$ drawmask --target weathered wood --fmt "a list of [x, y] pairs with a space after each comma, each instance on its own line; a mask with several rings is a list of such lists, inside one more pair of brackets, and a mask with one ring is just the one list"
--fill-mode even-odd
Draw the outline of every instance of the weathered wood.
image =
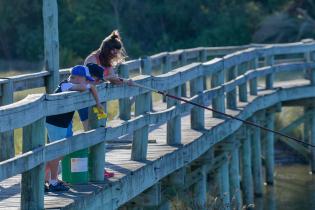
[[[21, 191], [21, 210], [27, 209], [31, 210], [36, 209], [44, 209], [44, 191], [43, 187], [44, 181], [44, 163], [43, 163], [28, 171], [22, 172]], [[44, 118], [43, 118], [23, 128], [23, 145], [22, 149], [23, 153], [27, 152], [37, 147], [45, 145], [45, 135]]]
[[[242, 188], [244, 196], [244, 204], [247, 206], [252, 205], [254, 204], [254, 200], [253, 181], [252, 171], [251, 156], [251, 130], [248, 126], [246, 129], [246, 137], [243, 139], [242, 144], [242, 150], [241, 154], [242, 158]], [[244, 129], [246, 128], [241, 128]]]
[[[226, 100], [227, 108], [232, 109], [236, 109], [237, 103], [236, 89], [234, 89], [229, 92], [227, 92]], [[237, 75], [237, 67], [233, 67], [229, 69], [225, 69], [227, 70], [227, 81], [230, 81], [235, 79]]]
[[[261, 154], [262, 156], [261, 149], [261, 129], [255, 127], [251, 129], [253, 129], [252, 140], [252, 147], [253, 151], [252, 155], [253, 161], [252, 160], [253, 166], [253, 170], [254, 188], [254, 192], [255, 196], [259, 197], [263, 195], [263, 182], [262, 169], [262, 165]], [[263, 113], [259, 112], [251, 118], [254, 123], [261, 124], [262, 120], [262, 114]]]
[[53, 93], [59, 82], [59, 47], [58, 24], [58, 8], [56, 0], [43, 0], [43, 12], [44, 34], [45, 68], [50, 74], [47, 78], [46, 83], [46, 93]]
[[[272, 89], [273, 87], [274, 79], [274, 75], [272, 72], [270, 75], [269, 73], [266, 77], [266, 89]], [[269, 56], [265, 58], [265, 65], [268, 66], [273, 66], [274, 64], [274, 56]]]
[[[230, 196], [235, 198], [236, 209], [239, 210], [243, 209], [242, 208], [242, 196], [240, 186], [240, 182], [239, 155], [239, 146], [238, 144], [234, 144], [234, 149], [232, 149], [231, 154], [230, 166], [229, 170], [230, 188]], [[231, 140], [234, 142], [236, 141], [235, 136], [233, 136]]]
[[[187, 65], [187, 62], [186, 53], [187, 52], [183, 51], [180, 56], [180, 65], [183, 66]], [[186, 84], [185, 82], [182, 86], [181, 84], [181, 96], [183, 97], [187, 97], [187, 89]]]
[[[167, 126], [167, 144], [170, 145], [180, 145], [181, 143], [181, 119], [180, 115], [176, 115], [175, 117], [168, 121]], [[180, 102], [176, 100], [169, 98], [167, 98], [167, 107], [169, 108], [175, 105], [178, 106], [180, 105]], [[169, 91], [169, 94], [177, 96], [181, 96], [181, 87], [179, 86]]]
[[[311, 120], [311, 133], [310, 144], [315, 145], [315, 108], [312, 107]], [[311, 170], [314, 175], [315, 173], [315, 147], [312, 147], [311, 150]]]
[[[152, 65], [151, 58], [147, 56], [146, 57], [142, 57], [141, 60], [141, 66], [140, 73], [143, 75], [151, 75], [152, 71]], [[150, 106], [150, 111], [154, 110], [153, 109], [152, 93], [149, 93], [149, 94], [148, 98], [149, 96]]]
[[194, 184], [193, 189], [194, 196], [193, 200], [194, 206], [198, 207], [198, 209], [204, 209], [206, 208], [207, 198], [207, 178], [206, 167], [207, 166], [203, 165], [200, 170], [200, 179]]
[[[191, 111], [191, 125], [192, 129], [203, 129], [204, 127], [204, 109], [196, 107], [193, 107]], [[203, 77], [199, 77], [195, 79], [190, 81], [190, 87], [191, 97], [198, 94], [202, 94], [203, 88], [204, 87], [203, 82]], [[202, 100], [198, 100], [197, 103], [202, 104], [203, 104], [203, 101], [201, 97], [200, 99]]]
[[[170, 55], [167, 54], [163, 59], [162, 68], [162, 72], [163, 74], [168, 73], [171, 69], [172, 67], [171, 62]], [[166, 102], [166, 98], [167, 97], [163, 96], [163, 102]]]
[[[273, 185], [274, 181], [274, 156], [274, 141], [275, 137], [274, 133], [270, 132], [266, 132], [265, 152], [265, 156], [266, 162], [265, 160], [266, 176], [266, 183], [269, 185]], [[276, 129], [275, 128], [275, 114], [273, 111], [270, 111], [266, 112], [266, 117], [265, 119], [266, 127], [272, 130]]]
[[[239, 85], [239, 101], [243, 102], [247, 102], [248, 101], [247, 90], [247, 83], [246, 83]], [[248, 67], [248, 63], [242, 63], [244, 64], [240, 64], [237, 69], [238, 71], [238, 76], [240, 76], [246, 73]]]
[[229, 176], [229, 174], [228, 161], [225, 161], [220, 167], [218, 173], [219, 188], [220, 194], [220, 200], [221, 200], [223, 204], [222, 209], [227, 210], [231, 209], [230, 196]]
[[[221, 94], [213, 99], [212, 102], [213, 109], [223, 112], [225, 112], [225, 102], [224, 95], [222, 92]], [[219, 86], [223, 84], [224, 82], [224, 72], [222, 68], [220, 71], [212, 75], [211, 80], [211, 88], [214, 88]], [[213, 113], [213, 117], [222, 118], [222, 116], [216, 113]]]
[[[254, 78], [249, 81], [250, 95], [257, 95], [257, 79], [256, 77]], [[250, 71], [251, 70], [256, 70], [258, 67], [258, 58], [257, 58], [253, 60], [248, 63]]]
[[[5, 132], [0, 132], [0, 143], [1, 141], [0, 148], [0, 161], [1, 161], [14, 157], [15, 153], [14, 144], [14, 131], [7, 131]], [[12, 80], [8, 79], [6, 83], [0, 84], [0, 89], [1, 93], [0, 100], [0, 106], [1, 106], [13, 103], [13, 93], [14, 93]], [[0, 120], [4, 123], [5, 121]]]
[[[148, 135], [148, 125], [145, 125], [145, 126], [139, 129], [134, 131], [132, 147], [131, 160], [145, 160], [147, 155]], [[150, 111], [150, 93], [146, 93], [136, 97], [135, 110], [135, 115], [138, 116], [144, 114], [149, 111]]]
[[[89, 166], [89, 180], [93, 182], [99, 182], [104, 181], [104, 172], [105, 162], [104, 164], [105, 156], [105, 142], [101, 142], [89, 148], [88, 164]], [[91, 106], [89, 109], [89, 129], [96, 129], [101, 127], [105, 127], [106, 121], [105, 119], [99, 120], [98, 121], [97, 116], [93, 111]]]
[[[161, 202], [161, 196], [162, 198], [161, 191], [161, 184], [159, 183], [157, 183], [142, 193], [134, 199], [132, 201], [136, 206], [141, 207], [154, 207], [152, 208], [159, 206]], [[147, 209], [152, 209], [150, 208], [144, 208]]]
[[[125, 120], [129, 120], [131, 116], [131, 102], [129, 98], [130, 97], [127, 97], [123, 99], [119, 99], [119, 115], [120, 119]], [[118, 69], [118, 75], [123, 78], [129, 78], [129, 74], [128, 67], [126, 64], [121, 64]]]
[[[199, 54], [199, 60], [202, 64], [203, 63], [207, 61], [207, 53], [205, 49], [204, 49], [200, 51]], [[207, 88], [207, 82], [208, 78], [209, 77], [205, 76], [203, 78], [203, 89], [206, 90]]]

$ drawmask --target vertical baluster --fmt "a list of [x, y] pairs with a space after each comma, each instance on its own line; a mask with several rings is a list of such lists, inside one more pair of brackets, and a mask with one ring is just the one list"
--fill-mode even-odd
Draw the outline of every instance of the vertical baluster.
[[[257, 95], [257, 78], [254, 78], [249, 81], [250, 89], [250, 95]], [[250, 71], [251, 70], [256, 70], [258, 67], [258, 60], [259, 62], [258, 58], [256, 58], [248, 63]]]
[[[247, 92], [247, 84], [246, 82], [243, 84], [239, 85], [239, 101], [243, 102], [247, 102], [248, 101]], [[238, 66], [238, 73], [239, 77], [240, 75], [244, 75], [246, 73], [247, 69], [247, 63], [243, 63]]]
[[[120, 119], [125, 120], [129, 120], [131, 117], [131, 102], [128, 96], [127, 98], [121, 99], [119, 99], [119, 115]], [[119, 76], [123, 78], [129, 78], [129, 74], [128, 65], [124, 64], [121, 64], [119, 67], [118, 72]]]
[[[236, 89], [235, 89], [231, 90], [231, 91], [227, 93], [227, 108], [232, 109], [236, 109], [237, 105]], [[227, 70], [227, 80], [230, 81], [235, 79], [236, 77], [237, 67], [235, 67], [237, 66], [233, 67]]]
[[[216, 110], [223, 112], [225, 112], [225, 105], [224, 96], [224, 92], [223, 92], [218, 95], [220, 96], [215, 97], [212, 101], [212, 107]], [[211, 88], [217, 87], [223, 84], [224, 82], [224, 73], [223, 69], [220, 69], [220, 70], [212, 75], [211, 80]], [[222, 118], [222, 115], [215, 113], [213, 113], [213, 117]]]
[[[181, 144], [181, 119], [180, 115], [176, 115], [173, 119], [169, 120], [167, 124], [167, 144], [170, 145], [177, 145]], [[181, 86], [179, 86], [167, 91], [172, 95], [181, 96]], [[167, 98], [167, 108], [169, 108], [175, 105], [177, 105], [177, 107], [180, 103], [179, 101], [169, 98]]]
[[[275, 74], [271, 73], [267, 75], [266, 78], [266, 89], [272, 89], [273, 87], [274, 79], [274, 75]], [[274, 56], [269, 56], [264, 59], [266, 59], [265, 61], [265, 65], [268, 66], [273, 66], [274, 64]]]

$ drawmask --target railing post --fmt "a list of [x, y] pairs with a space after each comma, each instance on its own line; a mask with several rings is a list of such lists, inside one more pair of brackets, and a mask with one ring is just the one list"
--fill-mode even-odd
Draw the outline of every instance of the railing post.
[[[204, 109], [196, 107], [193, 107], [191, 111], [191, 128], [196, 130], [205, 128], [204, 127]], [[198, 94], [202, 94], [203, 89], [204, 85], [203, 83], [204, 81], [202, 76], [199, 77], [194, 79], [190, 81], [190, 87], [191, 97]], [[202, 95], [199, 96], [202, 97], [196, 102], [202, 104], [203, 104]], [[198, 68], [202, 68], [201, 64]]]
[[[231, 109], [235, 109], [237, 108], [237, 104], [236, 89], [235, 89], [231, 90], [231, 91], [227, 93], [227, 99], [226, 97], [227, 103], [227, 108]], [[237, 67], [235, 66], [229, 69], [225, 69], [227, 70], [227, 80], [230, 81], [236, 78], [237, 74], [236, 75], [237, 69]]]
[[240, 129], [245, 129], [245, 135], [242, 142], [242, 153], [241, 151], [242, 157], [242, 185], [244, 196], [244, 205], [245, 203], [247, 207], [248, 206], [254, 205], [254, 201], [253, 180], [252, 172], [251, 151], [251, 129], [247, 126], [244, 127]]
[[[121, 99], [119, 99], [119, 115], [120, 119], [125, 120], [129, 120], [131, 117], [131, 102], [128, 96], [127, 98]], [[124, 64], [120, 64], [118, 68], [118, 73], [120, 77], [125, 78], [129, 78], [129, 74], [128, 65]]]
[[[225, 105], [224, 92], [223, 92], [218, 95], [220, 96], [218, 96], [213, 99], [212, 98], [212, 103], [213, 109], [223, 112], [225, 112]], [[214, 88], [219, 86], [223, 84], [224, 82], [224, 71], [225, 70], [221, 69], [220, 70], [212, 75], [211, 80], [211, 88]], [[220, 118], [222, 118], [222, 115], [215, 113], [213, 113], [213, 117]]]
[[[199, 54], [199, 61], [202, 63], [207, 61], [207, 51], [204, 49], [202, 49]], [[203, 76], [203, 89], [206, 90], [207, 88], [207, 76]]]
[[[93, 182], [97, 182], [104, 181], [104, 177], [105, 159], [106, 147], [105, 142], [101, 142], [89, 148], [88, 164], [89, 166], [89, 180]], [[101, 127], [105, 127], [106, 121], [106, 119], [102, 120], [98, 120], [96, 114], [92, 111], [92, 107], [90, 107], [89, 110], [89, 129], [95, 129]]]
[[[162, 68], [162, 74], [168, 73], [171, 69], [172, 68], [171, 63], [170, 57], [168, 53], [163, 59]], [[167, 97], [163, 96], [163, 102], [166, 102], [166, 98]]]
[[[250, 95], [257, 95], [257, 78], [254, 78], [249, 81], [250, 91]], [[249, 68], [251, 70], [256, 70], [258, 67], [258, 58], [253, 59], [252, 61], [248, 62]]]
[[[243, 84], [239, 85], [239, 101], [243, 102], [247, 102], [248, 101], [247, 90], [247, 84], [246, 82]], [[248, 63], [243, 63], [238, 66], [238, 76], [245, 74], [247, 70], [247, 66], [246, 64]]]
[[[175, 117], [167, 122], [167, 144], [170, 145], [180, 145], [181, 143], [181, 117], [180, 115], [176, 115]], [[172, 95], [181, 96], [181, 86], [178, 86], [168, 91], [168, 93]], [[167, 108], [169, 108], [175, 105], [177, 106], [181, 103], [179, 101], [169, 98], [167, 98]]]
[[202, 165], [200, 171], [201, 169], [200, 174], [201, 178], [195, 183], [193, 187], [194, 197], [194, 206], [198, 208], [196, 209], [206, 209], [207, 193], [207, 189], [206, 191], [207, 185], [207, 176], [206, 169], [205, 165]]
[[[132, 160], [138, 161], [145, 160], [147, 155], [148, 137], [149, 132], [148, 131], [148, 125], [145, 125], [145, 126], [135, 131], [134, 130], [133, 137], [131, 159]], [[136, 96], [135, 109], [135, 115], [138, 116], [144, 114], [145, 114], [150, 111], [150, 98], [151, 92], [149, 92]]]
[[[274, 173], [274, 140], [275, 138], [274, 133], [270, 132], [266, 132], [266, 140], [265, 149], [266, 165], [265, 163], [266, 169], [266, 183], [269, 185], [273, 185], [274, 179], [273, 175]], [[266, 115], [266, 119], [265, 121], [267, 125], [265, 126], [269, 129], [274, 130], [275, 126], [275, 114], [274, 109], [269, 109], [271, 110], [267, 110]]]
[[[7, 132], [0, 133], [0, 143], [1, 141], [0, 148], [0, 161], [1, 161], [14, 157], [15, 153], [14, 144], [14, 131], [5, 131]], [[1, 87], [0, 106], [9, 104], [13, 103], [14, 99], [13, 97], [14, 95], [14, 89], [12, 80], [8, 79], [6, 82], [1, 85]]]
[[43, 13], [44, 33], [44, 37], [45, 59], [45, 66], [46, 70], [50, 73], [46, 81], [46, 93], [53, 93], [55, 89], [59, 83], [60, 78], [59, 73], [59, 49], [58, 26], [58, 6], [56, 0], [43, 0]]
[[[22, 172], [21, 191], [21, 209], [23, 210], [44, 209], [44, 162], [30, 170], [23, 173]], [[23, 130], [23, 154], [31, 150], [45, 145], [45, 136], [44, 117], [31, 124], [24, 127]]]
[[[311, 85], [315, 85], [315, 69], [311, 69], [310, 77], [311, 83]], [[310, 53], [310, 62], [315, 62], [315, 51], [311, 52]]]
[[[267, 75], [266, 78], [266, 89], [272, 89], [273, 87], [274, 79], [274, 75], [275, 74], [271, 73]], [[266, 57], [265, 60], [265, 65], [268, 66], [273, 66], [274, 64], [274, 56], [271, 55], [271, 56]]]
[[[252, 154], [253, 160], [253, 168], [254, 188], [254, 194], [258, 197], [262, 196], [263, 192], [263, 180], [262, 173], [261, 146], [261, 129], [256, 127], [253, 128], [252, 144], [253, 156]], [[253, 116], [252, 119], [253, 123], [261, 124], [261, 118], [262, 114], [263, 113], [259, 112]]]
[[[141, 58], [141, 66], [140, 73], [143, 75], [151, 75], [152, 71], [152, 67], [151, 58], [148, 56]], [[150, 112], [153, 108], [152, 94], [150, 92], [148, 98], [149, 96], [150, 106]]]
[[[180, 56], [180, 66], [184, 66], [188, 64], [187, 63], [186, 53], [187, 52], [183, 51]], [[183, 97], [187, 97], [187, 92], [186, 83], [185, 83], [181, 85], [181, 96]]]

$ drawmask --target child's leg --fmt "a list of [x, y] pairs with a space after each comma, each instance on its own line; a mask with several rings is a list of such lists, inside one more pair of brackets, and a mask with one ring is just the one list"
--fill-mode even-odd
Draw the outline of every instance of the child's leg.
[[56, 181], [58, 180], [58, 169], [60, 158], [53, 160], [48, 162], [51, 174], [51, 180]]

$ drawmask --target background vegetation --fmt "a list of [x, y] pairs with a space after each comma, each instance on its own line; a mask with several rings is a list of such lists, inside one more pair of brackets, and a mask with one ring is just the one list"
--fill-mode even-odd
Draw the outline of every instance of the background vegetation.
[[[295, 41], [307, 37], [315, 37], [315, 0], [196, 0], [192, 1], [184, 0], [152, 0], [148, 1], [132, 0], [58, 0], [59, 14], [60, 55], [61, 67], [68, 67], [82, 61], [87, 54], [98, 47], [102, 39], [114, 29], [118, 28], [121, 32], [128, 54], [132, 58], [163, 51], [200, 46], [214, 46], [246, 44], [252, 42], [282, 42]], [[0, 60], [12, 61], [13, 68], [16, 60], [22, 60], [30, 62], [41, 62], [43, 58], [42, 0], [0, 0]]]

